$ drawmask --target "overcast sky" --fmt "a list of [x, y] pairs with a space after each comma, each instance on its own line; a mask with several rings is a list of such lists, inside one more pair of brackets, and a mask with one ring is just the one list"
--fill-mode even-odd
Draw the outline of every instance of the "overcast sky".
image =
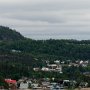
[[9, 27], [15, 29], [25, 36], [28, 37], [35, 39], [47, 39], [51, 38], [60, 39], [79, 39], [77, 40], [86, 39], [90, 39], [90, 0], [0, 0], [0, 25], [8, 26]]

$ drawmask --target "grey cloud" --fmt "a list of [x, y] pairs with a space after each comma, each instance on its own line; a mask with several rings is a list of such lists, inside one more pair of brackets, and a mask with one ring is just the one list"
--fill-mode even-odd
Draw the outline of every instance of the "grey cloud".
[[[46, 1], [38, 0], [21, 0], [23, 1], [19, 0], [16, 0], [16, 3], [15, 2], [15, 0], [11, 1], [14, 2], [14, 3], [0, 3], [1, 11], [3, 10], [4, 12], [4, 10], [7, 11], [5, 10], [10, 11], [16, 11], [17, 9], [17, 11], [21, 10], [22, 11], [26, 10], [27, 11], [44, 11], [42, 10], [46, 11], [51, 10], [49, 11], [53, 10], [51, 11], [56, 10], [66, 10], [81, 9], [90, 9], [90, 4], [89, 6], [90, 1], [88, 0], [72, 0], [74, 1], [70, 0], [44, 0]], [[10, 1], [12, 0], [8, 0], [8, 2], [12, 2]]]
[[24, 12], [24, 15], [23, 12], [19, 13], [18, 12], [16, 13], [12, 13], [8, 14], [10, 13], [6, 14], [8, 13], [2, 15], [2, 17], [12, 18], [13, 19], [21, 20], [34, 21], [39, 21], [51, 23], [63, 23], [65, 18], [64, 19], [63, 15], [55, 11], [56, 12]]
[[0, 24], [3, 25], [9, 26], [16, 29], [24, 35], [30, 36], [26, 34], [28, 33], [32, 33], [34, 35], [36, 33], [38, 33], [38, 35], [42, 35], [43, 34], [47, 35], [51, 33], [52, 35], [55, 34], [58, 36], [59, 33], [63, 38], [63, 36], [61, 35], [68, 36], [68, 38], [70, 34], [73, 39], [75, 35], [86, 35], [90, 34], [90, 0], [1, 0], [0, 3]]

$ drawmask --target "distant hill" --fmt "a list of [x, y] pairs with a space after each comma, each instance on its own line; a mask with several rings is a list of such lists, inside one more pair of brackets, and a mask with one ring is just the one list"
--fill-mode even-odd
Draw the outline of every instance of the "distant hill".
[[25, 38], [19, 33], [14, 30], [13, 30], [8, 27], [0, 26], [0, 40], [21, 40]]
[[[0, 76], [2, 76], [6, 78], [16, 79], [17, 80], [21, 78], [22, 76], [34, 78], [40, 78], [51, 77], [49, 78], [55, 77], [60, 79], [58, 80], [69, 79], [71, 78], [71, 80], [75, 79], [80, 80], [81, 78], [81, 82], [83, 79], [86, 80], [85, 82], [87, 82], [88, 79], [90, 84], [90, 79], [82, 78], [84, 77], [80, 76], [84, 71], [87, 72], [89, 72], [90, 70], [90, 65], [89, 68], [84, 68], [83, 71], [81, 66], [80, 69], [72, 67], [66, 68], [68, 67], [63, 68], [64, 73], [63, 73], [61, 77], [60, 74], [57, 74], [57, 72], [51, 73], [51, 72], [47, 74], [48, 73], [40, 72], [38, 73], [33, 71], [33, 68], [38, 67], [42, 68], [40, 67], [46, 66], [46, 61], [48, 61], [51, 63], [52, 63], [56, 60], [65, 61], [71, 60], [71, 62], [73, 62], [77, 60], [89, 60], [90, 62], [90, 40], [84, 40], [80, 41], [74, 40], [56, 40], [52, 39], [48, 40], [34, 40], [26, 38], [25, 38], [19, 33], [14, 30], [11, 29], [7, 27], [1, 26], [0, 27]], [[0, 81], [1, 83], [1, 78]], [[3, 84], [2, 82], [1, 84]], [[71, 77], [72, 76], [74, 77]]]

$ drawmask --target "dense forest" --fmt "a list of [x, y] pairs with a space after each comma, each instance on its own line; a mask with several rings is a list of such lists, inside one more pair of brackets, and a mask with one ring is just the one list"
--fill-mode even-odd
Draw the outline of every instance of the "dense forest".
[[[33, 67], [41, 67], [45, 65], [46, 64], [46, 60], [48, 60], [52, 63], [53, 61], [58, 59], [59, 60], [63, 61], [64, 60], [73, 60], [71, 61], [80, 60], [90, 60], [90, 40], [84, 40], [80, 41], [76, 40], [56, 40], [52, 39], [48, 40], [34, 40], [26, 38], [19, 33], [14, 30], [11, 29], [7, 27], [1, 26], [0, 27], [0, 75], [6, 78], [11, 78], [16, 79], [18, 80], [21, 76], [36, 77], [44, 77], [48, 76], [49, 77], [53, 77], [54, 74], [46, 74], [43, 72], [36, 73], [33, 71]], [[73, 67], [73, 69], [71, 68], [65, 68], [64, 71], [65, 71], [61, 77], [62, 78], [71, 78], [70, 76], [74, 75], [76, 76], [72, 78], [75, 78], [80, 77], [81, 73], [83, 70], [76, 68]], [[61, 76], [56, 73], [57, 75], [54, 76], [59, 77]], [[87, 69], [90, 70], [90, 68]], [[76, 72], [73, 72], [74, 71]], [[42, 74], [43, 73], [45, 74]]]
[[0, 26], [0, 40], [21, 40], [25, 38], [19, 33], [14, 30], [12, 31], [13, 30], [8, 27]]
[[6, 52], [6, 51], [10, 52], [12, 50], [20, 51], [21, 52], [31, 54], [35, 57], [39, 59], [46, 60], [57, 60], [55, 59], [64, 60], [77, 60], [79, 59], [86, 60], [90, 59], [90, 42], [89, 40], [87, 41], [68, 40], [52, 40], [54, 39], [46, 40], [35, 40], [27, 39], [27, 38], [23, 40], [11, 41], [7, 43], [7, 41], [3, 42], [0, 43], [0, 49]]

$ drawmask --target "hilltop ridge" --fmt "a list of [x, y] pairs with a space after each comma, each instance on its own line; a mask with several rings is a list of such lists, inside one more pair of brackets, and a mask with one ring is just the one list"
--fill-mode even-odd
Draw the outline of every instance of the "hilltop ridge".
[[21, 40], [25, 38], [18, 32], [9, 28], [10, 27], [0, 26], [0, 40]]

